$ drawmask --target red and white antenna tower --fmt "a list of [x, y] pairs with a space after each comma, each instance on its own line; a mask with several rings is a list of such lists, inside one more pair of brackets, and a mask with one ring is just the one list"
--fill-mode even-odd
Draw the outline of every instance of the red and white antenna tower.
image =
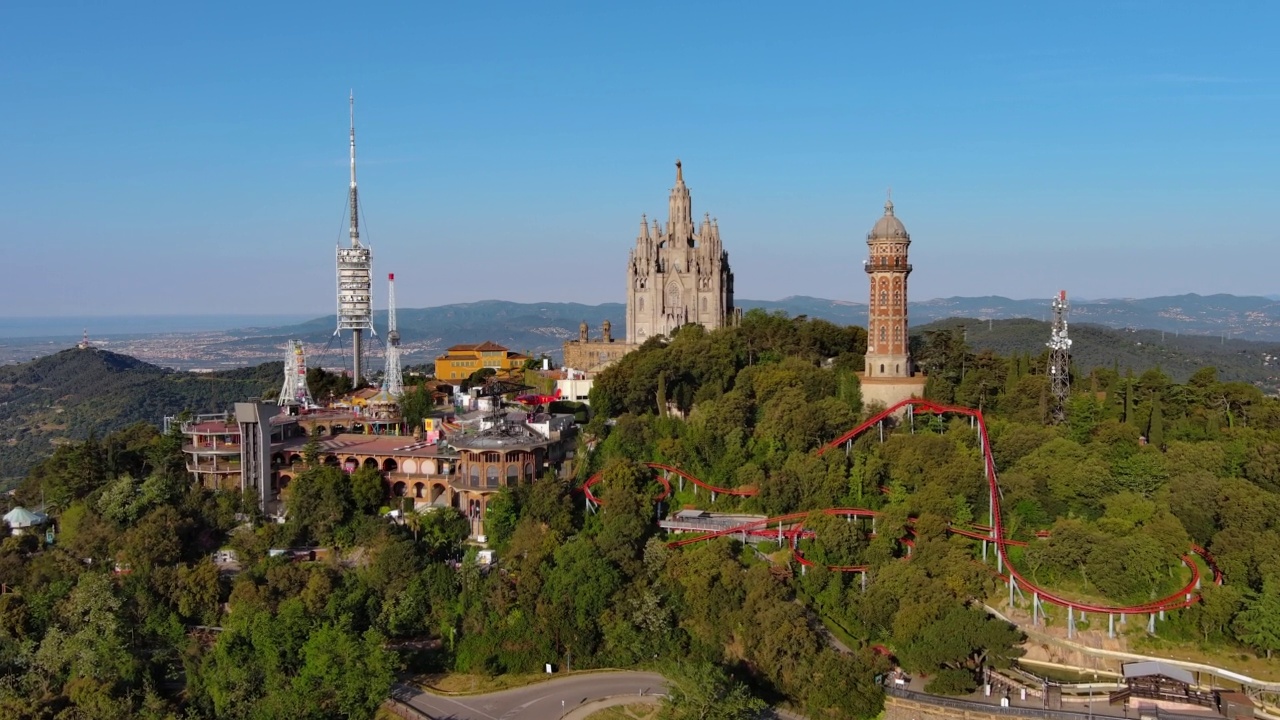
[[400, 336], [397, 328], [394, 283], [394, 273], [389, 273], [388, 278], [388, 327], [384, 375], [384, 389], [392, 396], [398, 398], [402, 396], [404, 391], [402, 373], [399, 352]]

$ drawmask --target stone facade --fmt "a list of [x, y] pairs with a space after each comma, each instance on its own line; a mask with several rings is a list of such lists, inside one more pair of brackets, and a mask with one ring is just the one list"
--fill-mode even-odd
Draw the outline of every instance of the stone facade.
[[676, 185], [670, 193], [668, 222], [665, 227], [655, 219], [651, 226], [643, 215], [638, 236], [629, 257], [626, 328], [627, 342], [636, 346], [657, 335], [669, 335], [684, 324], [696, 322], [711, 331], [729, 324], [736, 318], [733, 302], [733, 278], [727, 254], [722, 247], [717, 223], [707, 215], [696, 229], [692, 216], [690, 192], [683, 179], [681, 163], [677, 161]]
[[612, 337], [611, 323], [606, 319], [602, 326], [602, 334], [599, 340], [590, 339], [588, 326], [584, 321], [580, 326], [578, 339], [564, 342], [562, 347], [563, 363], [565, 367], [591, 372], [595, 372], [612, 363], [627, 353], [635, 349], [639, 345], [623, 342], [618, 342]]

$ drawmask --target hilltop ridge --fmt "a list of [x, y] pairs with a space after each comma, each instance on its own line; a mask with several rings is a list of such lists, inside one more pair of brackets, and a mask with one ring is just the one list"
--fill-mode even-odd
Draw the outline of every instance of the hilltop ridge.
[[283, 363], [277, 362], [225, 372], [200, 374], [170, 370], [125, 355], [98, 348], [71, 348], [21, 364], [0, 366], [0, 484], [21, 476], [33, 460], [46, 456], [53, 446], [69, 439], [82, 439], [93, 433], [102, 435], [142, 420], [157, 425], [164, 416], [176, 414], [185, 409], [201, 412], [223, 410], [231, 403], [273, 391], [280, 381]]

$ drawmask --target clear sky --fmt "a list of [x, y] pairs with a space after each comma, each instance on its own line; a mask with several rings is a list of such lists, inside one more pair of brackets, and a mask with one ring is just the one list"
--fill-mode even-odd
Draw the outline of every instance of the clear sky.
[[[0, 315], [179, 313], [332, 313], [334, 306], [334, 245], [344, 237], [348, 89], [355, 89], [361, 193], [377, 279], [396, 271], [401, 307], [487, 299], [622, 302], [624, 267], [642, 212], [664, 219], [675, 158], [682, 158], [696, 214], [717, 216], [742, 298], [775, 299], [796, 294], [862, 301], [865, 234], [880, 214], [887, 185], [913, 239], [912, 298], [989, 294], [1045, 298], [1062, 286], [1078, 297], [1124, 297], [1193, 292], [1276, 293], [1280, 251], [1280, 3], [1177, 1], [1036, 2], [486, 2], [376, 3], [11, 2], [0, 4], [0, 232], [4, 247]], [[377, 281], [375, 305], [385, 307], [385, 286]]]

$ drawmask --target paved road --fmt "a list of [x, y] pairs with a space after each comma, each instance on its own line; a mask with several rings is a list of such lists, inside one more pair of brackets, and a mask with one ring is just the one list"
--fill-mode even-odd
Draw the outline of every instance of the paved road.
[[392, 696], [437, 720], [557, 720], [574, 708], [586, 702], [612, 696], [665, 693], [666, 680], [658, 673], [620, 671], [574, 675], [528, 686], [482, 695], [449, 697], [430, 693], [404, 684], [394, 685]]

